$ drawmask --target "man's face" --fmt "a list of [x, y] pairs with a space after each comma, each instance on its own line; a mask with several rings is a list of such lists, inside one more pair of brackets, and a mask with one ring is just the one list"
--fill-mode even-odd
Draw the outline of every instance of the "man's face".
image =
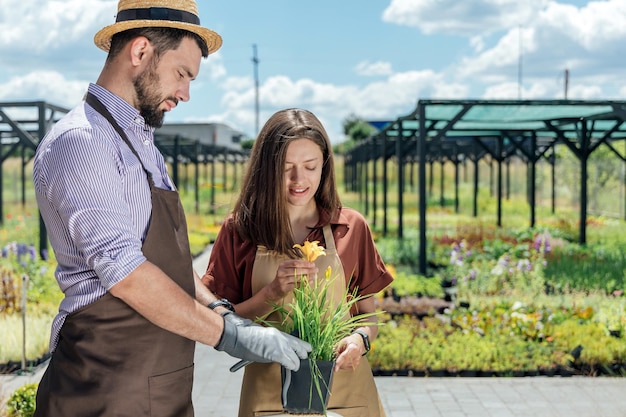
[[138, 109], [148, 125], [157, 128], [162, 126], [165, 112], [159, 108], [163, 100], [161, 93], [158, 89], [159, 83], [159, 76], [156, 72], [154, 62], [137, 77], [133, 81], [136, 93]]
[[190, 97], [189, 90], [190, 83], [198, 74], [200, 62], [202, 57], [200, 48], [192, 38], [184, 38], [177, 49], [165, 52], [158, 61], [153, 56], [146, 69], [133, 80], [137, 101], [136, 105], [147, 124], [153, 127], [162, 127], [165, 112], [175, 108], [179, 101], [188, 101]]

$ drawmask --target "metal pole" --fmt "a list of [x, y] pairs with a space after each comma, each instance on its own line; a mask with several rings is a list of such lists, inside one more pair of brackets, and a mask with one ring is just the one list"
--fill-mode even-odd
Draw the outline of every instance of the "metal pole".
[[519, 48], [518, 55], [519, 53], [518, 62], [518, 99], [521, 100], [522, 98], [522, 58], [523, 54], [522, 35], [522, 26], [520, 25], [519, 24], [518, 33]]
[[425, 120], [426, 112], [426, 106], [418, 101], [419, 133], [417, 144], [417, 149], [419, 160], [419, 167], [418, 190], [419, 200], [418, 204], [419, 216], [419, 227], [418, 270], [421, 275], [426, 275], [427, 260], [426, 255], [426, 230], [427, 226], [426, 211], [427, 207], [426, 196], [426, 183], [425, 179], [426, 173], [426, 169], [425, 165], [426, 161], [426, 124]]
[[22, 297], [21, 301], [22, 323], [22, 341], [23, 339], [22, 348], [22, 353], [21, 370], [24, 371], [26, 370], [26, 311], [27, 289], [29, 277], [25, 273], [22, 276]]
[[257, 54], [257, 48], [256, 44], [253, 44], [253, 56], [252, 61], [254, 65], [255, 89], [255, 114], [256, 118], [255, 121], [255, 137], [259, 132], [259, 85], [258, 68], [259, 60]]

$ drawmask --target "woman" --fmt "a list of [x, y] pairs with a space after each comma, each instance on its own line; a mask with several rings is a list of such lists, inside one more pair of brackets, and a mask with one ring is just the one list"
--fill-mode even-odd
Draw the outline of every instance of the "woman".
[[[359, 296], [373, 295], [389, 285], [392, 279], [375, 247], [371, 232], [363, 216], [356, 211], [341, 206], [336, 184], [332, 149], [327, 133], [315, 115], [303, 109], [287, 109], [275, 113], [264, 125], [253, 147], [241, 193], [230, 216], [224, 222], [213, 247], [207, 270], [202, 280], [208, 288], [231, 302], [238, 315], [254, 320], [267, 315], [277, 303], [288, 297], [301, 277], [315, 278], [318, 271], [325, 271], [328, 266], [340, 274], [340, 286], [335, 291], [355, 290]], [[385, 416], [366, 355], [378, 332], [375, 315], [366, 319], [371, 321], [340, 341], [336, 349], [338, 355], [328, 408], [345, 416]], [[246, 366], [240, 400], [239, 417], [248, 417], [282, 412], [280, 365], [255, 363]], [[327, 253], [314, 263], [301, 260], [301, 253], [293, 245], [318, 240]], [[357, 302], [353, 315], [376, 311], [373, 297], [365, 297]]]

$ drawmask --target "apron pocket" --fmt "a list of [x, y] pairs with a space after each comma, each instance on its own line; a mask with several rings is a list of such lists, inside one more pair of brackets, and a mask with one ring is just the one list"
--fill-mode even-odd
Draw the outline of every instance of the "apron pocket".
[[150, 417], [193, 417], [192, 392], [194, 365], [170, 373], [149, 377]]

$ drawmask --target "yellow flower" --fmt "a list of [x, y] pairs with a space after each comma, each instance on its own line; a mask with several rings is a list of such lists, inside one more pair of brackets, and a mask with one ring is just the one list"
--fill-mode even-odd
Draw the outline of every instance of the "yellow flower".
[[325, 251], [323, 247], [319, 246], [319, 241], [305, 241], [304, 245], [296, 244], [292, 247], [300, 249], [304, 255], [304, 259], [310, 262], [314, 262], [319, 256], [325, 255]]
[[329, 265], [326, 270], [325, 273], [325, 279], [328, 280], [331, 278], [332, 269], [330, 265]]

